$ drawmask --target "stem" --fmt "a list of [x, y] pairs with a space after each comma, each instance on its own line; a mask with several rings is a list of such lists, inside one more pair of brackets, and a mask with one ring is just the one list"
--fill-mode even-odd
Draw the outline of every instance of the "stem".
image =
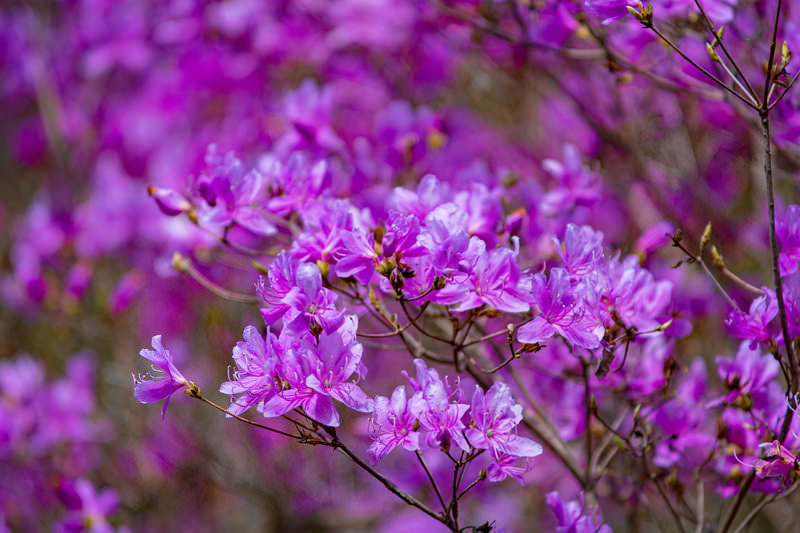
[[765, 146], [765, 160], [764, 167], [767, 186], [768, 202], [770, 247], [772, 263], [773, 277], [778, 305], [782, 332], [784, 339], [784, 345], [787, 354], [791, 372], [791, 381], [789, 385], [791, 392], [796, 392], [797, 380], [797, 364], [790, 337], [783, 293], [782, 280], [779, 269], [779, 253], [777, 245], [775, 226], [775, 206], [772, 167], [772, 156], [770, 130], [769, 115], [767, 111], [762, 111], [761, 116]]
[[415, 454], [426, 473], [429, 480], [444, 511], [446, 512], [447, 507], [442, 496], [437, 484], [421, 453], [417, 450]]
[[474, 487], [481, 481], [483, 480], [483, 478], [479, 476], [458, 495], [457, 499], [460, 499], [465, 495]]
[[[769, 111], [762, 106], [760, 114], [765, 144], [765, 160], [764, 167], [767, 186], [769, 222], [770, 246], [773, 276], [785, 349], [787, 353], [790, 370], [788, 390], [792, 395], [797, 392], [798, 384], [798, 366], [789, 333], [783, 295], [782, 279], [779, 271], [777, 242], [775, 233], [774, 194], [772, 167], [772, 155], [769, 122]], [[751, 471], [740, 486], [736, 499], [725, 518], [720, 533], [726, 533], [731, 527], [738, 511], [755, 477], [755, 472]], [[788, 435], [794, 413], [791, 399], [787, 401], [787, 406], [778, 440], [782, 443]], [[774, 51], [775, 36], [773, 35], [773, 48], [771, 55]], [[777, 28], [777, 14], [776, 16], [775, 28]], [[780, 0], [778, 8], [780, 11]], [[769, 79], [769, 71], [767, 77]]]
[[[302, 438], [291, 434], [278, 429], [263, 425], [251, 420], [235, 414], [212, 401], [205, 398], [199, 390], [190, 392], [190, 389], [187, 389], [187, 394], [191, 397], [198, 399], [231, 417], [241, 422], [275, 433], [297, 440]], [[325, 441], [322, 441], [317, 444], [321, 444]]]
[[794, 485], [781, 495], [765, 496], [762, 499], [751, 511], [733, 533], [743, 533], [750, 523], [765, 506], [778, 500], [789, 496], [797, 489], [800, 484], [796, 483]]
[[510, 364], [513, 360], [519, 357], [517, 354], [513, 353], [508, 358], [498, 365], [493, 368], [489, 369], [480, 369], [488, 374], [493, 374], [504, 368]]
[[725, 517], [723, 525], [719, 531], [722, 533], [726, 533], [732, 525], [736, 515], [755, 477], [755, 471], [753, 469], [743, 481], [737, 494], [737, 498]]
[[797, 80], [800, 75], [800, 71], [798, 71], [790, 81], [787, 85], [785, 89], [776, 99], [773, 103], [768, 105], [768, 110], [770, 110], [776, 106], [786, 95], [790, 90]]
[[188, 258], [183, 258], [186, 260], [176, 267], [176, 269], [187, 274], [198, 282], [202, 286], [210, 292], [221, 298], [231, 301], [242, 303], [256, 303], [260, 300], [255, 296], [248, 294], [239, 293], [228, 290], [212, 281], [196, 269]]
[[729, 279], [741, 287], [758, 295], [762, 297], [765, 293], [763, 290], [751, 284], [744, 280], [726, 267], [724, 266], [721, 268], [721, 272]]
[[699, 264], [714, 283], [717, 288], [729, 304], [737, 311], [742, 312], [738, 305], [730, 296], [710, 270], [701, 256], [694, 254], [690, 251], [674, 236], [670, 236], [673, 242], [673, 246], [677, 247], [693, 261]]
[[647, 478], [652, 481], [675, 521], [678, 528], [681, 533], [686, 533], [680, 516], [677, 512], [658, 481], [655, 476], [650, 470], [647, 460], [646, 451], [643, 449], [640, 449], [643, 467]]
[[591, 494], [593, 491], [592, 468], [591, 470], [592, 460], [592, 446], [591, 423], [592, 415], [591, 394], [589, 380], [589, 364], [581, 359], [583, 369], [585, 414], [586, 422], [586, 434], [585, 438], [586, 460], [586, 467], [584, 481], [583, 480], [584, 491]]
[[443, 515], [437, 513], [415, 498], [402, 490], [390, 480], [382, 475], [355, 455], [347, 446], [338, 439], [334, 428], [324, 427], [333, 439], [333, 446], [339, 450], [361, 468], [381, 483], [391, 492], [406, 503], [420, 510], [431, 517], [444, 524], [449, 526], [448, 521]]
[[719, 63], [725, 71], [735, 83], [744, 93], [746, 95], [753, 105], [758, 106], [758, 102], [748, 91], [742, 84], [734, 73], [732, 73], [725, 63], [721, 57], [718, 57], [718, 61]]
[[713, 35], [716, 42], [718, 42], [724, 54], [731, 63], [738, 75], [743, 80], [747, 87], [746, 94], [751, 97], [756, 105], [759, 105], [754, 90], [745, 75], [727, 49], [722, 39], [718, 35], [718, 33], [699, 0], [695, 0], [695, 4], [700, 12], [708, 28]]
[[695, 533], [703, 533], [705, 507], [704, 500], [705, 489], [704, 488], [704, 482], [700, 481], [698, 485], [698, 495], [697, 508], [699, 515], [697, 522]]
[[684, 53], [681, 49], [652, 24], [645, 26], [650, 29], [666, 44], [680, 55], [685, 60], [722, 88], [723, 89], [743, 102], [749, 107], [755, 109], [759, 109], [752, 102], [745, 98], [737, 92], [732, 90], [730, 87], [703, 67], [698, 64]]
[[[763, 110], [767, 106], [769, 97], [770, 87], [772, 84], [772, 74], [776, 45], [778, 28], [781, 10], [782, 8], [782, 0], [778, 0], [775, 15], [770, 45], [769, 59], [767, 65], [767, 71], [765, 80], [762, 104], [762, 123], [767, 115]], [[767, 138], [768, 136], [768, 128], [767, 130]]]
[[411, 316], [406, 306], [403, 297], [399, 301], [404, 312], [412, 325], [421, 333], [426, 336], [444, 343], [448, 344], [452, 344], [452, 340], [434, 334], [426, 331], [418, 324], [415, 318]]
[[459, 470], [466, 469], [466, 466], [461, 466], [461, 459], [463, 459], [463, 450], [459, 461], [454, 468], [453, 475], [452, 498], [451, 503], [452, 525], [454, 531], [459, 531], [458, 522], [458, 496], [457, 498], [459, 483]]

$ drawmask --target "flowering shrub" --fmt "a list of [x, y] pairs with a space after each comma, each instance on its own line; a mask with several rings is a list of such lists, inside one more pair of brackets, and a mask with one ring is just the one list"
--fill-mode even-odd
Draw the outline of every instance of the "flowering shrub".
[[82, 0], [50, 6], [14, 3], [0, 8], [0, 83], [5, 143], [0, 199], [0, 520], [0, 531], [152, 531], [195, 530], [490, 531], [610, 532], [614, 531], [791, 531], [800, 469], [800, 359], [800, 206], [790, 204], [800, 164], [800, 98], [796, 92], [800, 2], [553, 0], [121, 1]]

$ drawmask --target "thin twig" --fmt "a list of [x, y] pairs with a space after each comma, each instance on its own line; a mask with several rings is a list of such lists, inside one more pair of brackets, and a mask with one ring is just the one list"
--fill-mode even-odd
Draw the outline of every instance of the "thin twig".
[[223, 299], [241, 303], [246, 303], [250, 304], [259, 302], [259, 298], [253, 295], [234, 292], [224, 288], [212, 281], [196, 269], [190, 259], [176, 253], [173, 258], [173, 267], [180, 272], [186, 273], [207, 290]]
[[447, 507], [436, 482], [421, 453], [417, 450], [415, 454], [424, 470], [430, 482], [441, 505], [444, 512], [446, 512]]
[[793, 493], [800, 485], [800, 483], [795, 483], [792, 487], [780, 495], [776, 494], [771, 496], [764, 496], [761, 500], [742, 521], [734, 532], [735, 533], [742, 533], [757, 515], [766, 505], [787, 497]]
[[737, 311], [742, 312], [738, 305], [728, 294], [710, 270], [703, 259], [699, 256], [694, 254], [686, 248], [676, 236], [667, 234], [672, 240], [673, 246], [678, 248], [686, 254], [691, 260], [701, 265], [701, 266], [714, 283], [717, 288], [731, 306]]
[[743, 89], [754, 101], [755, 105], [760, 105], [755, 94], [755, 92], [746, 76], [735, 60], [729, 52], [721, 36], [706, 12], [699, 0], [695, 0], [695, 4], [704, 20], [709, 30], [712, 34], [714, 36], [715, 42], [719, 44], [724, 54], [729, 60], [739, 76], [743, 80], [747, 87], [747, 89]]
[[[198, 399], [231, 417], [239, 421], [255, 427], [285, 436], [295, 440], [301, 439], [302, 437], [288, 433], [278, 429], [267, 426], [237, 415], [203, 396], [199, 389], [194, 390], [187, 388], [186, 392], [190, 397]], [[317, 444], [323, 444], [323, 440]], [[325, 443], [325, 444], [330, 445], [329, 443]]]
[[743, 102], [749, 107], [755, 109], [759, 108], [752, 103], [737, 92], [733, 90], [726, 84], [713, 74], [697, 63], [687, 55], [673, 42], [656, 27], [651, 22], [645, 26], [650, 29], [666, 44], [675, 51], [686, 61], [723, 89]]
[[770, 44], [769, 59], [767, 65], [767, 71], [765, 80], [762, 104], [762, 108], [767, 105], [769, 98], [769, 92], [772, 81], [772, 72], [776, 47], [778, 29], [782, 5], [782, 0], [778, 0], [777, 3]]
[[390, 491], [407, 504], [416, 508], [438, 521], [448, 525], [448, 520], [442, 515], [435, 512], [426, 505], [402, 490], [390, 480], [382, 475], [358, 457], [342, 442], [338, 439], [335, 429], [323, 426], [333, 439], [334, 447], [354, 462], [358, 466], [384, 485]]

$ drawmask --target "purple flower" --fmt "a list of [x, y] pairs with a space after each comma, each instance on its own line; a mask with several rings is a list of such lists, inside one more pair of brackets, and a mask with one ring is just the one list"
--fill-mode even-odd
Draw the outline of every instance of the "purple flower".
[[328, 172], [328, 166], [325, 160], [312, 163], [303, 152], [294, 152], [283, 162], [272, 155], [263, 157], [259, 163], [259, 167], [266, 177], [269, 187], [275, 195], [266, 203], [269, 211], [281, 216], [288, 215], [295, 211], [301, 211], [317, 199], [323, 190]]
[[62, 481], [58, 488], [59, 497], [70, 512], [59, 523], [60, 531], [72, 533], [113, 533], [114, 529], [108, 524], [107, 517], [117, 509], [119, 502], [117, 494], [113, 489], [107, 488], [98, 492], [88, 480], [80, 479], [73, 484], [67, 481]]
[[[258, 204], [263, 192], [266, 182], [262, 174], [256, 169], [245, 172], [242, 162], [231, 153], [221, 156], [214, 145], [210, 145], [206, 157], [206, 163], [211, 167], [211, 171], [198, 177], [195, 187], [197, 192], [207, 203], [198, 210], [198, 217], [201, 223], [218, 229], [225, 228], [234, 223], [257, 235], [265, 236], [274, 235], [276, 228], [269, 219], [270, 215], [264, 206]], [[168, 207], [180, 207], [172, 202]]]
[[171, 353], [162, 346], [161, 335], [157, 335], [152, 338], [152, 346], [155, 350], [142, 349], [139, 355], [152, 362], [152, 369], [154, 373], [133, 377], [135, 386], [134, 393], [137, 400], [144, 404], [154, 403], [165, 399], [162, 411], [162, 420], [165, 419], [166, 410], [170, 399], [173, 394], [186, 386], [187, 380], [175, 366]]
[[670, 223], [666, 221], [661, 221], [650, 227], [641, 234], [634, 245], [634, 250], [638, 253], [649, 254], [661, 248], [670, 241], [669, 234], [674, 233], [674, 226]]
[[266, 341], [254, 326], [247, 326], [244, 331], [244, 342], [239, 341], [233, 350], [233, 358], [236, 365], [232, 379], [221, 384], [220, 393], [231, 395], [231, 405], [229, 409], [232, 413], [239, 415], [255, 405], [265, 401], [272, 397], [278, 391], [277, 372], [278, 359], [276, 353], [280, 348], [277, 337], [268, 331]]
[[563, 500], [558, 492], [554, 491], [546, 495], [546, 500], [548, 505], [554, 513], [558, 522], [558, 525], [555, 530], [556, 533], [612, 533], [611, 528], [607, 525], [603, 524], [599, 514], [599, 510], [587, 509], [583, 493], [581, 493], [579, 500], [575, 500], [567, 502]]
[[524, 461], [524, 466], [516, 466], [519, 461], [519, 457], [507, 454], [502, 454], [494, 458], [494, 462], [487, 467], [487, 480], [494, 482], [500, 482], [504, 480], [508, 477], [511, 477], [518, 482], [521, 486], [525, 486], [525, 482], [523, 475], [529, 471], [532, 465], [531, 461], [527, 457]]
[[783, 217], [778, 217], [776, 221], [776, 236], [781, 245], [781, 250], [779, 258], [780, 276], [786, 276], [797, 271], [800, 258], [800, 206], [794, 205], [789, 205]]
[[344, 245], [344, 251], [335, 268], [336, 275], [341, 278], [354, 277], [362, 284], [366, 285], [371, 281], [379, 258], [377, 254], [373, 235], [360, 230], [342, 233], [341, 238]]
[[542, 213], [553, 216], [565, 213], [577, 206], [590, 204], [599, 198], [600, 192], [600, 178], [598, 174], [584, 167], [581, 160], [581, 156], [577, 148], [570, 144], [566, 144], [563, 151], [563, 162], [552, 159], [547, 159], [542, 162], [543, 168], [557, 180], [558, 186], [553, 190], [547, 193], [542, 200], [540, 206]]
[[424, 442], [427, 446], [448, 449], [453, 441], [462, 449], [468, 452], [469, 446], [462, 434], [465, 428], [462, 419], [469, 408], [467, 404], [451, 403], [451, 399], [459, 392], [457, 388], [453, 391], [440, 377], [437, 371], [428, 367], [422, 359], [415, 359], [416, 375], [415, 379], [410, 378], [404, 370], [403, 373], [415, 391], [414, 396], [409, 400], [410, 410], [418, 420], [420, 424], [420, 436], [425, 438]]
[[470, 444], [476, 448], [490, 450], [494, 458], [498, 458], [504, 455], [533, 458], [541, 454], [542, 450], [540, 445], [529, 439], [516, 435], [516, 427], [523, 418], [521, 405], [515, 403], [512, 398], [510, 388], [502, 382], [495, 382], [485, 394], [481, 388], [477, 385], [472, 399], [471, 414], [474, 423], [466, 432], [466, 436]]
[[725, 322], [729, 330], [735, 337], [750, 340], [750, 348], [755, 349], [758, 343], [769, 340], [771, 336], [768, 326], [777, 314], [778, 308], [774, 291], [764, 287], [765, 294], [753, 300], [747, 314], [733, 308]]
[[331, 119], [333, 103], [333, 93], [330, 87], [319, 88], [313, 79], [305, 79], [297, 90], [288, 94], [285, 101], [285, 111], [287, 117], [296, 130], [279, 141], [282, 146], [296, 148], [302, 147], [310, 143], [331, 151], [336, 151], [343, 148], [343, 144], [331, 127]]
[[447, 200], [450, 195], [450, 191], [448, 185], [441, 183], [434, 175], [428, 174], [421, 179], [416, 191], [411, 191], [407, 189], [399, 187], [394, 189], [391, 199], [390, 204], [400, 212], [416, 216], [420, 220], [425, 220], [428, 214]]
[[322, 277], [318, 266], [310, 263], [298, 264], [283, 250], [270, 265], [268, 269], [267, 278], [260, 277], [257, 284], [257, 292], [266, 305], [260, 310], [266, 325], [274, 325], [280, 318], [287, 329], [299, 334], [309, 331], [310, 324], [315, 323], [327, 331], [336, 329], [342, 324], [343, 315], [335, 306], [337, 295], [333, 292], [322, 287]]
[[465, 311], [477, 308], [485, 304], [498, 310], [513, 313], [527, 312], [530, 306], [523, 298], [523, 280], [516, 262], [517, 253], [507, 248], [503, 248], [485, 252], [485, 242], [473, 236], [469, 252], [462, 255], [462, 262], [469, 264], [465, 277], [447, 284], [444, 288], [436, 292], [430, 299], [434, 302], [445, 305], [457, 304], [452, 310], [457, 311]]
[[636, 7], [642, 3], [638, 0], [585, 0], [586, 11], [603, 19], [602, 24], [609, 24], [629, 14], [627, 7]]
[[421, 231], [420, 221], [414, 216], [395, 211], [391, 212], [386, 225], [386, 231], [381, 241], [382, 252], [385, 257], [391, 257], [396, 255], [400, 258], [407, 259], [413, 257], [418, 257], [425, 254], [427, 250], [423, 246], [419, 244], [417, 238]]
[[192, 205], [186, 198], [170, 189], [159, 188], [151, 186], [147, 188], [149, 196], [154, 199], [157, 205], [162, 212], [169, 216], [176, 216], [191, 209]]
[[541, 273], [533, 275], [532, 284], [532, 301], [541, 314], [519, 328], [517, 337], [520, 342], [532, 344], [547, 340], [557, 333], [572, 344], [589, 349], [597, 348], [604, 334], [604, 327], [584, 310], [577, 289], [572, 286], [569, 275], [565, 269], [555, 268], [551, 270], [549, 280]]
[[357, 227], [367, 227], [367, 222], [361, 220], [363, 213], [355, 209], [348, 201], [340, 199], [323, 199], [303, 209], [303, 222], [304, 230], [294, 241], [290, 252], [292, 257], [300, 261], [320, 262], [334, 264], [345, 254], [345, 250], [342, 236]]
[[[706, 430], [706, 424], [709, 420], [706, 407], [702, 401], [705, 393], [707, 378], [703, 359], [695, 359], [690, 368], [688, 375], [679, 386], [673, 399], [656, 409], [651, 418], [655, 425], [669, 438], [661, 440], [656, 447], [653, 461], [658, 467], [669, 468], [676, 464], [681, 467], [690, 469], [701, 465], [706, 459], [716, 440], [715, 435]], [[717, 430], [715, 423], [713, 431]]]
[[755, 464], [755, 470], [756, 474], [759, 478], [772, 477], [783, 477], [788, 481], [792, 473], [796, 471], [798, 460], [788, 449], [775, 440], [770, 443], [765, 443], [761, 445], [766, 459], [759, 459]]
[[75, 264], [69, 272], [65, 286], [65, 291], [77, 300], [81, 299], [90, 285], [93, 271], [92, 267], [89, 263], [81, 261]]
[[790, 337], [793, 339], [800, 334], [800, 271], [796, 271], [783, 279], [783, 285], [784, 299]]
[[742, 342], [734, 359], [719, 356], [715, 360], [717, 364], [718, 374], [730, 391], [725, 398], [725, 403], [731, 403], [744, 394], [748, 394], [752, 400], [754, 396], [766, 394], [766, 388], [779, 373], [779, 362], [772, 357], [762, 355], [757, 348], [749, 346], [747, 342]]
[[352, 315], [347, 317], [339, 330], [321, 333], [318, 344], [311, 342], [307, 336], [300, 340], [290, 339], [282, 332], [281, 339], [283, 344], [289, 344], [279, 356], [281, 361], [279, 374], [288, 386], [265, 402], [261, 408], [262, 414], [267, 417], [276, 417], [298, 408], [303, 408], [307, 415], [322, 424], [334, 427], [339, 426], [339, 415], [331, 399], [336, 399], [356, 411], [371, 412], [374, 406], [373, 402], [356, 383], [348, 381], [354, 373], [361, 377], [365, 375], [366, 370], [361, 363], [362, 346], [354, 339], [358, 320]]
[[458, 403], [450, 403], [450, 399], [444, 384], [441, 380], [436, 380], [427, 384], [423, 391], [416, 393], [410, 401], [410, 407], [420, 424], [420, 436], [425, 438], [425, 445], [449, 451], [452, 441], [462, 449], [468, 452], [469, 446], [462, 433], [466, 427], [461, 419], [469, 409], [469, 405]]
[[603, 239], [603, 233], [595, 230], [588, 226], [579, 227], [570, 223], [566, 229], [563, 241], [553, 238], [557, 251], [564, 265], [565, 270], [574, 278], [579, 278], [587, 275], [592, 272], [597, 264], [603, 257], [602, 243]]
[[390, 399], [383, 396], [376, 396], [374, 403], [374, 409], [371, 420], [370, 435], [373, 440], [367, 451], [367, 455], [373, 464], [383, 458], [395, 448], [401, 446], [409, 451], [415, 451], [419, 449], [419, 434], [414, 428], [416, 417], [411, 411], [404, 386], [398, 386], [394, 390]]
[[583, 293], [585, 306], [606, 325], [613, 324], [612, 313], [616, 313], [625, 324], [635, 326], [641, 330], [652, 329], [667, 321], [672, 300], [672, 283], [666, 280], [656, 281], [652, 273], [641, 267], [637, 256], [631, 255], [621, 261], [616, 257], [600, 264], [595, 275], [588, 279]]
[[121, 277], [111, 292], [107, 302], [107, 306], [110, 311], [115, 314], [121, 314], [130, 307], [136, 298], [144, 288], [146, 284], [146, 278], [141, 270], [133, 269]]
[[452, 230], [442, 221], [435, 219], [426, 220], [425, 228], [418, 238], [419, 243], [426, 247], [430, 257], [434, 274], [450, 278], [454, 275], [460, 259], [474, 243], [481, 243], [480, 239], [470, 239], [469, 235], [463, 230]]
[[490, 242], [495, 232], [503, 211], [498, 189], [490, 190], [484, 185], [480, 183], [473, 183], [470, 190], [458, 193], [453, 202], [466, 216], [466, 228], [464, 228], [470, 236], [477, 236]]

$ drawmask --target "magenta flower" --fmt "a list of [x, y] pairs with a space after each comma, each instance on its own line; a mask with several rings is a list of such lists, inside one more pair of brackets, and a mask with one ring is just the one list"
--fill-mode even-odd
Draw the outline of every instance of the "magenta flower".
[[602, 24], [607, 25], [629, 14], [627, 8], [637, 6], [642, 3], [638, 0], [585, 0], [586, 11], [602, 19]]
[[276, 228], [269, 218], [269, 214], [264, 206], [259, 205], [267, 181], [256, 168], [246, 172], [241, 161], [231, 153], [221, 156], [213, 144], [207, 151], [206, 162], [211, 168], [210, 173], [199, 176], [195, 186], [198, 194], [204, 199], [206, 204], [197, 213], [202, 224], [219, 230], [234, 223], [256, 235], [267, 236], [276, 234]]
[[554, 237], [553, 241], [556, 246], [556, 250], [564, 265], [565, 270], [574, 278], [579, 278], [587, 275], [592, 272], [603, 256], [602, 242], [604, 233], [594, 230], [588, 226], [579, 227], [570, 223], [566, 229], [563, 242]]
[[333, 105], [333, 93], [330, 87], [319, 88], [313, 79], [305, 79], [297, 90], [288, 94], [285, 101], [285, 114], [296, 130], [286, 135], [280, 142], [282, 147], [301, 148], [307, 145], [318, 146], [331, 151], [336, 151], [343, 148], [343, 144], [330, 125]]
[[507, 454], [502, 454], [494, 458], [494, 462], [487, 467], [487, 480], [494, 482], [499, 482], [504, 481], [508, 476], [516, 481], [522, 486], [526, 485], [523, 475], [529, 471], [532, 465], [531, 461], [526, 459], [523, 462], [524, 466], [516, 466], [519, 462], [519, 458], [515, 456]]
[[532, 440], [518, 436], [516, 432], [516, 427], [523, 418], [521, 405], [515, 403], [512, 398], [510, 388], [502, 382], [495, 382], [485, 394], [480, 387], [476, 386], [472, 399], [471, 416], [475, 424], [466, 431], [466, 436], [470, 444], [476, 448], [489, 450], [494, 458], [499, 458], [504, 455], [533, 458], [541, 454], [542, 450], [541, 446]]
[[794, 205], [787, 206], [784, 216], [776, 218], [776, 237], [780, 243], [781, 249], [779, 258], [780, 276], [786, 276], [798, 270], [798, 263], [800, 260], [800, 206]]
[[[748, 394], [752, 398], [758, 395], [768, 396], [767, 387], [779, 373], [779, 362], [772, 357], [763, 355], [756, 347], [749, 346], [747, 342], [742, 342], [734, 359], [719, 356], [715, 360], [717, 364], [718, 374], [730, 391], [725, 398], [725, 403], [731, 403], [744, 394]], [[762, 398], [765, 403], [768, 398]]]
[[392, 194], [390, 204], [400, 212], [410, 214], [416, 216], [418, 220], [425, 220], [428, 214], [452, 196], [448, 186], [439, 181], [435, 176], [428, 174], [421, 179], [416, 191], [411, 191], [407, 189], [400, 187], [395, 188]]
[[556, 334], [560, 335], [572, 344], [589, 349], [597, 348], [604, 334], [604, 327], [584, 310], [576, 288], [572, 286], [569, 275], [565, 269], [555, 268], [551, 270], [549, 279], [540, 273], [534, 275], [532, 281], [532, 301], [542, 314], [518, 328], [517, 338], [521, 342], [531, 344], [544, 341]]
[[73, 483], [65, 481], [58, 486], [58, 494], [65, 506], [70, 512], [59, 522], [57, 531], [73, 533], [112, 533], [115, 531], [108, 522], [107, 517], [115, 511], [119, 504], [117, 493], [113, 489], [107, 488], [98, 492], [88, 480], [80, 479]]
[[769, 340], [771, 336], [768, 326], [778, 313], [778, 307], [774, 291], [764, 287], [763, 289], [766, 294], [753, 300], [747, 313], [742, 312], [735, 309], [731, 310], [725, 322], [729, 330], [735, 337], [750, 340], [750, 348], [754, 350], [758, 343]]
[[600, 176], [583, 165], [580, 152], [574, 145], [566, 144], [563, 150], [563, 162], [553, 159], [547, 159], [543, 161], [542, 166], [558, 183], [557, 187], [545, 195], [541, 202], [540, 207], [542, 213], [551, 216], [566, 213], [578, 206], [590, 204], [599, 198], [601, 181]]
[[281, 319], [285, 327], [296, 333], [301, 334], [308, 331], [312, 321], [326, 330], [335, 330], [342, 324], [343, 315], [335, 306], [337, 295], [333, 292], [322, 287], [322, 277], [318, 266], [310, 263], [298, 264], [283, 250], [269, 266], [267, 278], [260, 277], [257, 283], [257, 292], [265, 304], [261, 311], [262, 317], [267, 325], [272, 325]]
[[134, 384], [134, 394], [137, 400], [144, 404], [154, 403], [165, 399], [162, 411], [162, 420], [165, 419], [166, 410], [170, 399], [173, 394], [186, 386], [187, 380], [175, 366], [171, 353], [162, 346], [161, 335], [157, 335], [152, 338], [152, 346], [154, 350], [142, 349], [139, 355], [152, 362], [153, 373], [145, 375], [133, 376]]
[[379, 258], [376, 249], [373, 235], [360, 230], [342, 233], [341, 238], [344, 245], [344, 251], [335, 268], [336, 275], [341, 278], [354, 277], [362, 284], [367, 285], [374, 275], [376, 266]]
[[354, 373], [362, 378], [367, 371], [361, 363], [362, 345], [355, 340], [357, 325], [356, 317], [351, 315], [338, 330], [320, 335], [318, 344], [312, 343], [307, 337], [301, 340], [289, 339], [282, 334], [281, 339], [284, 344], [291, 343], [280, 356], [281, 362], [279, 375], [289, 387], [278, 392], [263, 404], [261, 411], [265, 417], [277, 417], [297, 408], [303, 408], [307, 415], [322, 424], [333, 427], [339, 426], [339, 415], [331, 399], [339, 401], [356, 411], [371, 412], [374, 406], [373, 402], [356, 383], [348, 381]]
[[162, 212], [169, 216], [176, 216], [191, 209], [192, 205], [186, 198], [172, 190], [150, 186], [148, 189], [149, 196], [154, 199], [157, 205]]
[[452, 399], [461, 393], [457, 387], [451, 390], [446, 381], [442, 380], [435, 369], [428, 368], [424, 360], [418, 358], [413, 361], [417, 372], [415, 378], [410, 378], [406, 372], [402, 372], [406, 377], [415, 393], [409, 401], [410, 410], [418, 420], [420, 424], [420, 436], [425, 438], [424, 443], [429, 447], [449, 448], [451, 443], [455, 442], [462, 450], [469, 451], [469, 446], [462, 434], [465, 428], [462, 418], [469, 408], [468, 404], [456, 403], [451, 403]]
[[800, 335], [800, 271], [796, 271], [783, 279], [783, 287], [784, 299], [790, 337], [794, 338]]
[[452, 442], [465, 451], [469, 451], [469, 445], [462, 434], [466, 427], [462, 421], [463, 416], [469, 409], [468, 404], [451, 403], [444, 384], [441, 380], [433, 380], [425, 386], [423, 390], [415, 394], [409, 402], [411, 410], [420, 423], [420, 436], [424, 437], [426, 446], [449, 449]]
[[289, 215], [294, 211], [299, 211], [305, 208], [318, 198], [324, 188], [328, 171], [328, 165], [325, 160], [312, 162], [304, 152], [293, 152], [284, 162], [272, 156], [266, 156], [259, 162], [259, 167], [266, 177], [270, 188], [277, 194], [268, 200], [267, 207], [269, 211], [281, 216]]
[[607, 525], [603, 524], [597, 509], [587, 508], [583, 493], [580, 494], [579, 500], [565, 502], [557, 491], [547, 494], [546, 500], [548, 505], [554, 513], [558, 522], [558, 525], [555, 530], [556, 533], [612, 533], [611, 528]]
[[348, 201], [340, 199], [323, 199], [304, 209], [302, 218], [304, 229], [293, 242], [290, 254], [294, 258], [302, 262], [320, 262], [334, 264], [345, 254], [345, 250], [342, 236], [356, 227], [367, 225], [359, 217], [364, 214], [354, 208]]
[[421, 228], [420, 221], [414, 216], [394, 211], [390, 213], [386, 226], [386, 232], [381, 241], [381, 248], [385, 257], [391, 257], [396, 255], [400, 258], [407, 259], [413, 257], [419, 257], [426, 254], [427, 250], [423, 246], [419, 244], [417, 238], [420, 234]]
[[232, 413], [239, 415], [255, 405], [267, 400], [278, 391], [277, 372], [278, 359], [276, 354], [280, 347], [277, 337], [268, 331], [266, 339], [252, 326], [247, 326], [244, 331], [244, 341], [237, 343], [233, 350], [233, 358], [236, 365], [232, 378], [220, 385], [220, 392], [231, 396], [231, 405], [229, 409]]
[[759, 478], [772, 477], [782, 477], [788, 480], [791, 475], [797, 468], [798, 458], [776, 440], [769, 443], [765, 443], [761, 445], [765, 458], [758, 460], [755, 464], [755, 473]]
[[516, 253], [507, 247], [486, 252], [485, 243], [474, 236], [469, 249], [463, 256], [462, 262], [469, 264], [466, 276], [447, 284], [444, 288], [436, 292], [430, 299], [434, 302], [445, 305], [456, 304], [453, 311], [465, 311], [485, 305], [505, 312], [520, 313], [528, 311], [530, 306], [523, 298], [523, 288], [524, 280], [516, 263]]
[[415, 451], [419, 449], [419, 433], [413, 429], [416, 417], [411, 411], [404, 386], [398, 386], [394, 390], [390, 399], [383, 396], [377, 396], [374, 401], [374, 409], [371, 420], [370, 431], [370, 436], [373, 440], [367, 451], [367, 455], [373, 464], [383, 458], [395, 448], [400, 446], [409, 451]]

